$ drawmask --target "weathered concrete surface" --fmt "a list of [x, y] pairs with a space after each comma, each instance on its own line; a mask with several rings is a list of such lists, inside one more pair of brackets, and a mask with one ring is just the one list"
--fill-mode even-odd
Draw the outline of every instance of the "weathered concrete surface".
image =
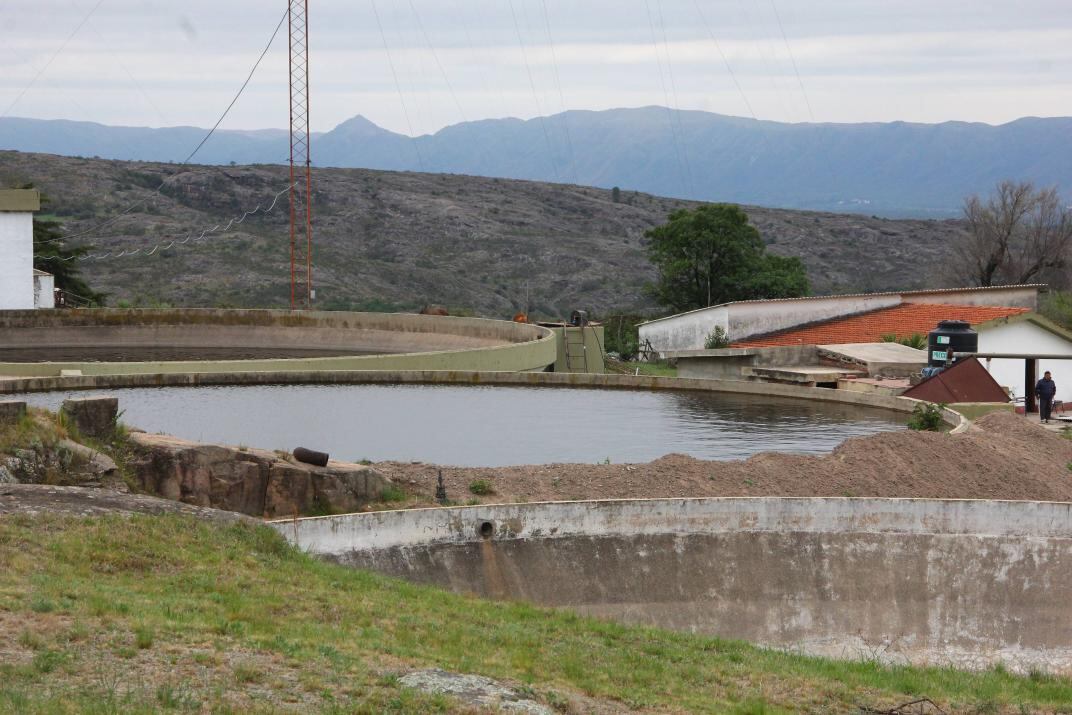
[[100, 348], [174, 347], [189, 348], [266, 348], [295, 345], [308, 350], [373, 352], [385, 354], [326, 357], [203, 361], [0, 363], [1, 375], [35, 377], [59, 375], [62, 370], [80, 370], [86, 375], [233, 372], [295, 370], [452, 369], [487, 370], [540, 370], [556, 361], [556, 341], [550, 330], [536, 325], [484, 319], [420, 315], [310, 311], [177, 309], [163, 310], [96, 309], [75, 311], [0, 311], [0, 342], [5, 348], [47, 350], [50, 346], [69, 348], [81, 346]]
[[118, 398], [106, 396], [87, 398], [71, 398], [64, 401], [61, 408], [61, 413], [71, 421], [80, 434], [97, 438], [106, 438], [114, 432], [118, 417]]
[[737, 638], [824, 655], [981, 667], [1000, 661], [1012, 668], [1072, 673], [1072, 503], [861, 499], [730, 498], [524, 504], [361, 514], [277, 522], [273, 526], [302, 548], [343, 563], [482, 596], [521, 599], [626, 621]]
[[354, 512], [372, 501], [378, 501], [389, 481], [375, 470], [362, 465], [331, 461], [323, 468], [297, 462], [288, 455], [257, 449], [204, 444], [168, 436], [133, 433], [130, 440], [138, 447], [138, 455], [131, 463], [143, 488], [165, 498], [205, 507], [211, 507], [255, 516], [276, 517], [313, 514]]

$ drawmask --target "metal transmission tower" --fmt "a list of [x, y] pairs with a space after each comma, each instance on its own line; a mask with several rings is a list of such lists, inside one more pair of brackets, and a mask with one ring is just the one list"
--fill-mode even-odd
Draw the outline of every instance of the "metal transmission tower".
[[290, 120], [290, 231], [291, 309], [310, 308], [314, 295], [312, 284], [312, 204], [309, 113], [309, 59], [307, 13], [309, 0], [289, 0], [288, 26], [289, 30]]

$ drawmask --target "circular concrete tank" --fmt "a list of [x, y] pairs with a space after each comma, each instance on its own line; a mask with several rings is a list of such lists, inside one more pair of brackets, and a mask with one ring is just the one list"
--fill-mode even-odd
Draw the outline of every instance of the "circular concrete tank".
[[1072, 503], [889, 499], [727, 498], [514, 504], [356, 514], [275, 522], [273, 526], [302, 549], [348, 565], [484, 597], [524, 600], [617, 620], [739, 639], [821, 655], [981, 668], [1000, 662], [1015, 670], [1072, 671]]
[[556, 346], [552, 331], [543, 327], [497, 320], [405, 314], [261, 310], [170, 309], [160, 310], [95, 309], [91, 310], [0, 311], [0, 376], [43, 377], [59, 375], [62, 370], [76, 370], [85, 375], [179, 374], [369, 370], [539, 370], [555, 362]]

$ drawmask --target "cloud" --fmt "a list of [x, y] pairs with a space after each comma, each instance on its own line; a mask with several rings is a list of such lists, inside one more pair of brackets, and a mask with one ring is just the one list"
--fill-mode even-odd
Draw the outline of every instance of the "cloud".
[[[584, 0], [375, 0], [385, 32], [381, 37], [369, 0], [320, 0], [311, 7], [313, 126], [320, 131], [359, 113], [396, 131], [430, 132], [457, 121], [494, 116], [531, 116], [565, 109], [666, 104], [736, 114], [787, 121], [819, 120], [832, 121], [961, 119], [1000, 122], [1024, 115], [1072, 115], [1072, 3], [1042, 0], [1015, 3], [971, 1], [801, 0]], [[241, 83], [286, 6], [261, 0], [185, 0], [107, 0], [13, 110], [12, 115], [83, 119], [126, 125], [211, 124]], [[0, 108], [7, 106], [45, 64], [92, 5], [90, 0], [8, 0], [0, 24]], [[287, 126], [286, 36], [282, 34], [225, 126], [239, 128]], [[396, 86], [383, 46], [386, 40], [398, 78]]]

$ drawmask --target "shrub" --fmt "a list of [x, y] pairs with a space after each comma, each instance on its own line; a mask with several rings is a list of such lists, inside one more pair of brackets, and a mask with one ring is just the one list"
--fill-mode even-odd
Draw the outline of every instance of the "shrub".
[[937, 404], [921, 402], [915, 406], [913, 413], [907, 424], [907, 428], [918, 431], [940, 431], [943, 421], [942, 412], [945, 408], [945, 404]]
[[494, 494], [494, 490], [491, 484], [488, 480], [478, 479], [480, 480], [475, 480], [469, 484], [469, 491], [476, 495], [487, 495]]
[[706, 337], [704, 345], [705, 349], [719, 349], [728, 347], [730, 341], [726, 330], [721, 326], [716, 326]]

